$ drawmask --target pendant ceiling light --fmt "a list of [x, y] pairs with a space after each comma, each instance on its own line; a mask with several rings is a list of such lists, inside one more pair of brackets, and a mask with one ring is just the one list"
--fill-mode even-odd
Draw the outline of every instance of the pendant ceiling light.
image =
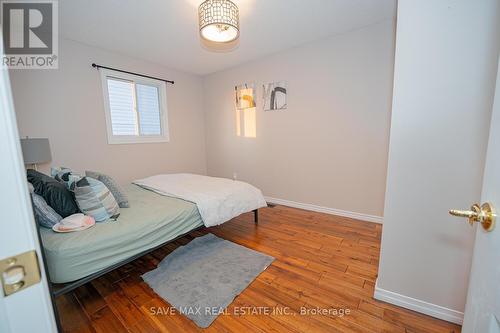
[[230, 42], [236, 40], [239, 36], [239, 9], [231, 0], [207, 0], [199, 5], [199, 23], [200, 33], [202, 37], [210, 41], [217, 42]]

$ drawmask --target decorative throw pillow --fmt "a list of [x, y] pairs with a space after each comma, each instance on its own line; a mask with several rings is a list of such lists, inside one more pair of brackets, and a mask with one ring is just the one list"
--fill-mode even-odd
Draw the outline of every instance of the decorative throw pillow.
[[51, 167], [51, 177], [55, 178], [59, 175], [61, 175], [65, 173], [70, 173], [73, 171], [69, 168], [65, 167]]
[[101, 222], [110, 219], [117, 219], [120, 214], [119, 207], [113, 195], [103, 183], [95, 179], [88, 177], [84, 177], [76, 181], [72, 181], [71, 188], [75, 196], [76, 201], [80, 209], [84, 214], [92, 216], [96, 222]]
[[[69, 190], [71, 186], [71, 182], [75, 180], [75, 177], [71, 178], [72, 174], [73, 176], [73, 172], [71, 169], [64, 167], [54, 168], [56, 167], [51, 167], [51, 176], [59, 182], [65, 185]], [[80, 179], [81, 177], [77, 178]]]
[[56, 224], [60, 222], [63, 218], [53, 209], [49, 206], [43, 198], [35, 193], [31, 193], [32, 200], [35, 219], [37, 223], [44, 227], [48, 228], [52, 228]]
[[118, 203], [120, 208], [129, 208], [130, 206], [128, 199], [125, 193], [115, 180], [109, 176], [98, 172], [90, 171], [86, 171], [85, 173], [87, 177], [90, 177], [98, 180], [105, 184], [106, 186], [111, 192]]
[[29, 169], [27, 172], [27, 178], [34, 188], [34, 192], [42, 197], [50, 207], [54, 209], [56, 213], [63, 217], [63, 218], [76, 213], [80, 212], [72, 194], [66, 187], [65, 185], [46, 175], [35, 170]]

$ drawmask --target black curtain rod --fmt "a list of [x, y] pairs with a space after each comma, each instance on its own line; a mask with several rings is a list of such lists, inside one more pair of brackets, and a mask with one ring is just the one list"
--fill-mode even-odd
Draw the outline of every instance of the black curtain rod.
[[96, 68], [97, 69], [102, 68], [119, 72], [135, 75], [148, 78], [153, 79], [164, 81], [168, 83], [174, 84], [174, 81], [164, 79], [146, 75], [141, 74], [127, 71], [109, 67], [98, 65], [94, 63], [92, 63], [92, 67]]

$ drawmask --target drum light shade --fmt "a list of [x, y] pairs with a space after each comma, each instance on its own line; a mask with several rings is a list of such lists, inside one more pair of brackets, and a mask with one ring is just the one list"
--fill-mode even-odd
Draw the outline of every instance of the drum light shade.
[[236, 40], [239, 36], [239, 9], [231, 0], [207, 0], [199, 5], [199, 22], [200, 34], [204, 39], [215, 42], [230, 42]]
[[48, 138], [26, 138], [21, 140], [20, 139], [24, 162], [26, 165], [30, 164], [34, 165], [44, 163], [51, 161], [51, 153], [50, 146]]

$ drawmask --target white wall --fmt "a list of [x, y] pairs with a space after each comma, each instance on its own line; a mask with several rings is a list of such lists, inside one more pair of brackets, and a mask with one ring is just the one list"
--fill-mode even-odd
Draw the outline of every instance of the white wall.
[[[209, 175], [232, 178], [235, 171], [239, 179], [247, 181], [261, 188], [266, 196], [370, 215], [383, 216], [393, 68], [394, 32], [393, 21], [387, 20], [383, 22], [286, 51], [225, 71], [206, 76], [204, 80], [204, 105], [206, 116], [207, 165]], [[234, 85], [252, 81], [257, 87], [257, 138], [236, 137]], [[275, 81], [288, 81], [288, 109], [284, 111], [264, 112], [262, 108], [262, 84]]]
[[[67, 39], [60, 40], [59, 70], [14, 70], [10, 72], [20, 136], [49, 137], [52, 151], [52, 165], [69, 167], [79, 171], [90, 169], [108, 173], [123, 183], [153, 174], [172, 172], [187, 172], [206, 173], [206, 160], [203, 110], [202, 105], [202, 79], [195, 75], [188, 74], [136, 59], [81, 44]], [[170, 143], [111, 145], [107, 144], [105, 118], [99, 72], [90, 66], [93, 62], [107, 66], [126, 69], [169, 79], [175, 81], [175, 85], [167, 85], [167, 99], [170, 135]], [[42, 165], [42, 171], [47, 171], [51, 165]]]
[[455, 218], [448, 215], [449, 208], [466, 209], [480, 198], [481, 188], [497, 63], [499, 35], [497, 23], [500, 19], [498, 14], [499, 4], [497, 0], [472, 1], [468, 0], [425, 0], [419, 1], [399, 0], [398, 12], [394, 86], [387, 185], [381, 257], [376, 297], [449, 320], [460, 321], [466, 298], [474, 232], [464, 219]]

